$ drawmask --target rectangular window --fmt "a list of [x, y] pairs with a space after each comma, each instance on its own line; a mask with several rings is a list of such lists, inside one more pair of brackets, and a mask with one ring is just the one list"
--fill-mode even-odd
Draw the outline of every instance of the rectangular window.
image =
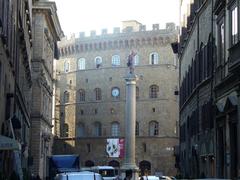
[[4, 3], [3, 5], [4, 1], [5, 0], [0, 0], [0, 27], [2, 27], [3, 19], [3, 9], [4, 5], [3, 7]]
[[81, 115], [84, 115], [84, 110], [81, 109], [80, 112]]
[[90, 144], [87, 144], [87, 152], [90, 153], [91, 152], [91, 148]]
[[143, 143], [143, 151], [146, 152], [147, 150], [147, 148], [146, 143]]
[[238, 13], [238, 8], [236, 4], [235, 4], [231, 10], [230, 13], [231, 11], [231, 16], [230, 14], [231, 18], [231, 44], [234, 45], [238, 42], [238, 22], [239, 18]]
[[219, 37], [220, 35], [219, 40], [220, 40], [219, 45], [220, 60], [221, 63], [224, 62], [225, 56], [225, 32], [224, 23], [223, 21], [220, 25], [220, 32]]
[[193, 73], [193, 85], [195, 89], [196, 86], [196, 67], [197, 69], [196, 64], [196, 59], [194, 59], [193, 66], [193, 70], [194, 68]]
[[204, 47], [204, 78], [205, 80], [208, 76], [208, 65], [209, 67], [208, 58], [208, 47], [206, 44]]
[[[3, 31], [2, 29], [3, 36], [7, 38], [7, 34], [9, 29], [7, 28], [9, 28], [8, 24], [9, 18], [9, 1], [3, 1], [2, 18], [3, 16], [2, 22], [3, 20], [2, 24], [3, 22]], [[6, 44], [6, 41], [5, 42]]]
[[139, 124], [140, 123], [136, 122], [136, 126], [135, 133], [136, 136], [139, 136]]
[[112, 126], [112, 136], [119, 136], [119, 124], [117, 123], [113, 123]]
[[84, 58], [80, 58], [78, 61], [78, 69], [81, 70], [85, 70], [86, 66], [86, 62]]

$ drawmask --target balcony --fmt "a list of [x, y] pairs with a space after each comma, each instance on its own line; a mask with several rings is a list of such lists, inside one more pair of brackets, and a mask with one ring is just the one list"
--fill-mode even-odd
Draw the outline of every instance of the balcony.
[[230, 72], [235, 73], [239, 73], [240, 71], [240, 40], [239, 42], [229, 49], [229, 65], [228, 67]]

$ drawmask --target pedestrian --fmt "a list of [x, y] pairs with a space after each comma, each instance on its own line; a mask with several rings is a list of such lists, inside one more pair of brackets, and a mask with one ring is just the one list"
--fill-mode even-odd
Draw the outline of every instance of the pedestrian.
[[126, 173], [126, 178], [125, 176], [124, 180], [131, 180], [132, 176], [132, 171], [131, 170], [127, 170]]

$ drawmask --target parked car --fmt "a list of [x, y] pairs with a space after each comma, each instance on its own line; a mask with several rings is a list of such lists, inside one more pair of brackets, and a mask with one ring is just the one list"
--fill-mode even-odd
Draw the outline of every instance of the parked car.
[[117, 171], [113, 168], [115, 167], [109, 166], [93, 166], [92, 168], [91, 166], [91, 171], [101, 174], [104, 180], [114, 180], [118, 179], [118, 176], [114, 173]]
[[160, 180], [160, 178], [156, 176], [152, 175], [150, 176], [143, 176], [138, 179], [142, 180]]
[[56, 175], [55, 180], [103, 180], [102, 176], [98, 173], [86, 171], [81, 171], [83, 172], [69, 172], [61, 173]]
[[160, 176], [160, 180], [164, 180], [162, 179], [167, 180], [172, 180], [172, 178], [168, 176]]

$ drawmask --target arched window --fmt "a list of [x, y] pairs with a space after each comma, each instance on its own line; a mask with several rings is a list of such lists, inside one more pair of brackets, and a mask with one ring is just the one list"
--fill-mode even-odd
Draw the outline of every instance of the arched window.
[[152, 52], [154, 53], [150, 53], [149, 59], [149, 63], [152, 65], [153, 65], [160, 63], [158, 62], [159, 60], [159, 56], [157, 52]]
[[139, 87], [136, 86], [136, 97], [138, 100], [139, 96]]
[[139, 136], [139, 122], [136, 121], [136, 125], [135, 134], [137, 136]]
[[114, 136], [119, 136], [120, 134], [119, 123], [117, 122], [113, 122], [111, 125], [111, 135]]
[[69, 137], [69, 127], [67, 123], [64, 123], [63, 132], [63, 137]]
[[84, 137], [85, 133], [85, 128], [83, 123], [78, 123], [77, 126], [76, 130], [77, 132], [76, 133], [77, 137]]
[[139, 167], [141, 175], [142, 176], [149, 174], [151, 174], [151, 163], [148, 161], [143, 160], [143, 162], [142, 160], [139, 164]]
[[101, 136], [102, 134], [102, 126], [100, 122], [95, 122], [94, 125], [94, 136]]
[[99, 56], [98, 56], [95, 58], [95, 62], [96, 68], [99, 68], [102, 64], [102, 58]]
[[65, 61], [64, 64], [64, 72], [67, 73], [70, 71], [70, 65], [69, 61]]
[[79, 89], [79, 101], [85, 101], [85, 90], [83, 89]]
[[151, 121], [149, 124], [149, 136], [157, 136], [159, 133], [159, 123], [156, 121]]
[[69, 101], [69, 99], [70, 95], [68, 91], [65, 91], [64, 94], [64, 98], [63, 99], [64, 103], [68, 103]]
[[86, 61], [85, 58], [82, 58], [78, 59], [78, 70], [84, 70], [85, 68], [86, 63], [85, 65]]
[[149, 97], [152, 98], [157, 98], [158, 97], [159, 87], [156, 85], [151, 85], [149, 89]]
[[95, 90], [95, 100], [101, 100], [102, 98], [101, 89], [99, 88], [95, 88], [94, 92]]
[[139, 65], [139, 55], [137, 53], [134, 57], [134, 64], [135, 66]]
[[120, 56], [118, 55], [113, 55], [112, 58], [112, 66], [119, 66], [120, 64]]

